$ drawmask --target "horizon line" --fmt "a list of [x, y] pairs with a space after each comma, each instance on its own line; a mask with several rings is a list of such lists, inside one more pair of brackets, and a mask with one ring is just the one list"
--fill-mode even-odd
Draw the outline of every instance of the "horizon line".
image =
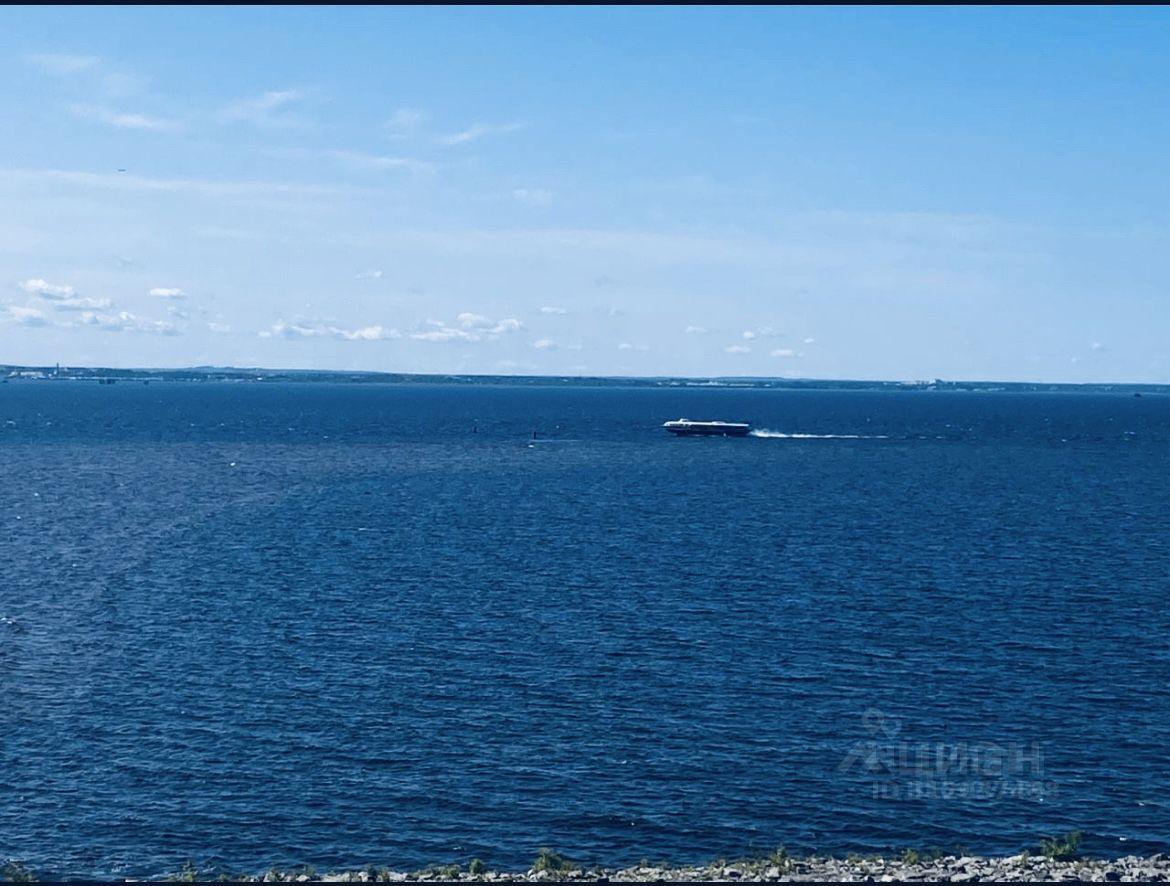
[[288, 373], [436, 378], [499, 379], [550, 379], [618, 381], [738, 381], [800, 384], [862, 384], [912, 386], [933, 385], [1009, 385], [1054, 386], [1079, 388], [1114, 386], [1160, 388], [1170, 388], [1170, 382], [1108, 381], [1044, 381], [1028, 379], [949, 379], [938, 377], [929, 378], [903, 379], [767, 376], [743, 375], [624, 375], [545, 373], [423, 372], [418, 371], [245, 366], [204, 364], [176, 366], [127, 366], [67, 365], [56, 364], [0, 364], [0, 369], [7, 371], [40, 371], [51, 372], [57, 369], [73, 371], [152, 372], [164, 373], [187, 372]]

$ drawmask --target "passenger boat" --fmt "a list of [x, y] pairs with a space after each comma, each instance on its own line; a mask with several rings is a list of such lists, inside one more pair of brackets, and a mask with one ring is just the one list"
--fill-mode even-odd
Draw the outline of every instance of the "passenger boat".
[[694, 421], [683, 418], [678, 420], [665, 422], [663, 426], [668, 432], [680, 436], [746, 436], [750, 430], [750, 424], [742, 423], [715, 421]]

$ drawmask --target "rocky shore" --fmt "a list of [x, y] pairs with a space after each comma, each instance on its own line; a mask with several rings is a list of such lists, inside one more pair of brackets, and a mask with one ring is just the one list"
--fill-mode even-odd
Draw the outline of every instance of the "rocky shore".
[[[834, 882], [882, 883], [891, 882], [1170, 882], [1170, 855], [1128, 856], [1111, 859], [1055, 858], [1050, 855], [1024, 853], [1005, 857], [934, 855], [925, 858], [911, 849], [894, 857], [870, 856], [789, 856], [781, 850], [766, 857], [698, 865], [642, 864], [621, 869], [580, 866], [549, 850], [543, 850], [530, 869], [517, 871], [488, 870], [478, 859], [467, 865], [435, 865], [411, 872], [372, 866], [352, 871], [321, 873], [312, 868], [271, 869], [262, 874], [235, 874], [188, 865], [182, 870], [151, 879], [155, 882], [340, 883], [454, 883], [562, 882], [571, 883]], [[0, 863], [0, 882], [34, 882], [41, 878], [18, 862]]]
[[[1024, 853], [1010, 857], [946, 856], [924, 859], [909, 851], [899, 858], [861, 857], [838, 858], [821, 856], [796, 858], [777, 853], [767, 858], [693, 866], [643, 865], [619, 869], [575, 867], [555, 854], [525, 871], [484, 871], [474, 864], [475, 874], [465, 866], [447, 865], [407, 873], [372, 867], [360, 871], [320, 874], [312, 870], [269, 871], [262, 876], [239, 878], [253, 882], [544, 882], [553, 881], [602, 883], [655, 882], [947, 882], [951, 883], [998, 882], [1165, 882], [1170, 881], [1170, 855], [1129, 856], [1108, 860], [1078, 858], [1060, 859]], [[212, 880], [216, 877], [189, 870], [173, 879]]]

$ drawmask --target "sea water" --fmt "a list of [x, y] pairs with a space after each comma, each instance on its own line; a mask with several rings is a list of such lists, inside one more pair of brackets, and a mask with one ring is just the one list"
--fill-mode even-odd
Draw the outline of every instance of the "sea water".
[[[254, 873], [272, 865], [416, 867], [478, 856], [495, 868], [525, 868], [541, 845], [588, 864], [728, 858], [775, 848], [870, 852], [908, 846], [1012, 853], [1046, 835], [1082, 829], [1088, 851], [1115, 854], [1166, 849], [1170, 768], [1170, 397], [1151, 395], [818, 391], [571, 386], [37, 382], [0, 387], [0, 858], [20, 858], [41, 875], [164, 875], [185, 863]], [[679, 417], [751, 422], [761, 431], [748, 438], [673, 438], [660, 425]]]

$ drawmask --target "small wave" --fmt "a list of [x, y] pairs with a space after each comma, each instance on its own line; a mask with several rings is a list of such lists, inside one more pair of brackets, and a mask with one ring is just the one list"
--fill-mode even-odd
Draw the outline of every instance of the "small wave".
[[889, 439], [886, 435], [829, 434], [785, 433], [768, 429], [754, 429], [749, 432], [750, 436], [762, 438], [797, 439]]

